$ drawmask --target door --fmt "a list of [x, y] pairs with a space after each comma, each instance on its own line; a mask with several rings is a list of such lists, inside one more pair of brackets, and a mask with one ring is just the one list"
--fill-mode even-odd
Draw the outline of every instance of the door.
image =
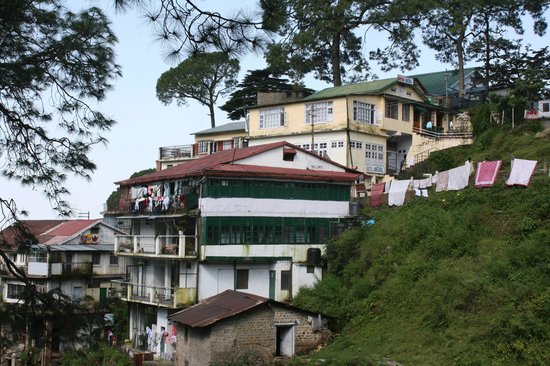
[[269, 273], [269, 298], [272, 300], [276, 299], [275, 298], [275, 293], [276, 275], [276, 271], [270, 270]]
[[294, 325], [278, 325], [276, 328], [277, 335], [276, 333], [276, 356], [290, 357], [294, 355]]
[[107, 296], [107, 288], [100, 288], [99, 291], [99, 303], [101, 304], [105, 304]]

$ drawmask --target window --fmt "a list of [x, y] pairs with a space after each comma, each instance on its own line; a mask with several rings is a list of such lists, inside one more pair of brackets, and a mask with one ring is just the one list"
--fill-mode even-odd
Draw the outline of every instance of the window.
[[240, 144], [241, 146], [240, 142], [241, 144], [241, 139], [239, 138], [234, 138], [233, 141], [233, 147], [236, 148], [236, 149], [241, 147]]
[[363, 143], [360, 141], [350, 140], [350, 147], [353, 148], [358, 149], [362, 149]]
[[550, 103], [542, 103], [542, 112], [550, 112]]
[[236, 278], [236, 289], [248, 289], [249, 274], [249, 270], [247, 269], [237, 269]]
[[109, 264], [112, 265], [118, 265], [118, 257], [114, 255], [110, 255]]
[[285, 126], [286, 122], [286, 116], [284, 108], [281, 107], [277, 108], [262, 109], [260, 112], [259, 125], [259, 129], [271, 129]]
[[313, 274], [314, 272], [315, 267], [312, 265], [307, 265], [306, 272], [307, 273]]
[[302, 147], [304, 150], [310, 150], [310, 144], [302, 144], [301, 148]]
[[12, 299], [23, 299], [24, 295], [25, 286], [24, 285], [12, 284], [7, 284], [7, 298]]
[[281, 271], [281, 290], [291, 290], [292, 277], [291, 276], [291, 271]]
[[387, 99], [385, 101], [385, 117], [387, 118], [394, 119], [398, 119], [398, 107], [399, 105], [397, 101], [391, 101]]
[[73, 300], [78, 301], [83, 299], [84, 294], [84, 290], [82, 286], [77, 286], [73, 287]]
[[198, 144], [198, 152], [201, 153], [208, 153], [209, 149], [209, 142], [207, 141], [199, 141]]
[[366, 151], [365, 155], [366, 159], [366, 172], [380, 174], [384, 174], [385, 170], [384, 165], [384, 145], [379, 144], [365, 143]]
[[305, 118], [307, 124], [311, 124], [313, 122], [314, 124], [319, 123], [331, 122], [333, 119], [333, 102], [332, 101], [328, 102], [323, 102], [311, 104], [306, 104], [306, 120]]
[[353, 119], [358, 122], [369, 124], [376, 124], [375, 115], [375, 105], [357, 101], [353, 101]]
[[344, 141], [332, 141], [331, 144], [331, 148], [340, 148], [344, 147]]
[[101, 253], [92, 253], [92, 261], [93, 265], [100, 265], [101, 263]]
[[230, 150], [232, 147], [232, 141], [223, 141], [223, 145], [222, 149], [225, 150]]
[[402, 121], [409, 122], [410, 122], [410, 104], [403, 104], [402, 107]]

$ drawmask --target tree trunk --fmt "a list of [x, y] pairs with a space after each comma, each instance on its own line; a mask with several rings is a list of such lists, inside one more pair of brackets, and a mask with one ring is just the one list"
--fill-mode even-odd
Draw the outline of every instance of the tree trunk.
[[341, 42], [340, 33], [336, 33], [333, 35], [332, 48], [332, 63], [333, 85], [336, 86], [341, 86], [342, 82], [340, 68], [340, 44]]
[[457, 54], [458, 68], [459, 90], [458, 95], [460, 104], [462, 107], [465, 93], [464, 69], [464, 56], [463, 41], [463, 37], [459, 37], [456, 43], [457, 45]]
[[210, 114], [211, 127], [214, 128], [215, 126], [215, 119], [214, 104], [209, 104], [208, 106]]
[[483, 93], [482, 100], [485, 101], [488, 95], [489, 91], [489, 86], [490, 64], [490, 25], [489, 16], [485, 13], [485, 32], [484, 30], [485, 36], [485, 62], [484, 79], [483, 83], [484, 89]]

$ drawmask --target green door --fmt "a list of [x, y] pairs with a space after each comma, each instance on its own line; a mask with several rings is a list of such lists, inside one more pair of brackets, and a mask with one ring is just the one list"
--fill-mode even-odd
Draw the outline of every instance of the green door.
[[276, 272], [271, 270], [269, 272], [269, 298], [273, 300], [275, 299], [275, 286]]
[[99, 291], [99, 300], [100, 304], [105, 304], [107, 295], [107, 288], [100, 288]]

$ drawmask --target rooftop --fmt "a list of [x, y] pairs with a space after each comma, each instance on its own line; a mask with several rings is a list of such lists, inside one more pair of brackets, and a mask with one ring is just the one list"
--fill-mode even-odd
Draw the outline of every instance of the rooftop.
[[246, 122], [244, 121], [241, 121], [237, 122], [233, 122], [218, 126], [208, 129], [193, 133], [190, 135], [207, 135], [220, 133], [225, 132], [240, 131], [245, 132], [246, 130]]

